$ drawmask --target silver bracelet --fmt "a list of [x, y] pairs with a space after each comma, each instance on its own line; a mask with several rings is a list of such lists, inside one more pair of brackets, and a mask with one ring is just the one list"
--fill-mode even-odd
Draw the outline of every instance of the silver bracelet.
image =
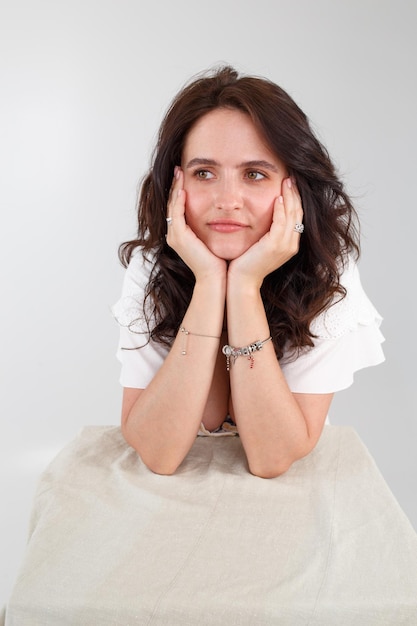
[[261, 350], [264, 344], [273, 339], [270, 335], [268, 338], [262, 341], [256, 341], [246, 346], [237, 348], [229, 345], [224, 345], [222, 349], [222, 353], [226, 356], [226, 367], [227, 371], [230, 371], [230, 359], [232, 359], [233, 365], [239, 356], [246, 356], [250, 361], [250, 368], [253, 368], [254, 364], [254, 358], [253, 353]]
[[189, 335], [208, 338], [218, 339], [222, 338], [219, 336], [215, 336], [202, 334], [191, 332], [186, 329], [183, 326], [179, 329], [183, 336], [183, 340], [181, 352], [182, 355], [187, 355], [187, 339]]

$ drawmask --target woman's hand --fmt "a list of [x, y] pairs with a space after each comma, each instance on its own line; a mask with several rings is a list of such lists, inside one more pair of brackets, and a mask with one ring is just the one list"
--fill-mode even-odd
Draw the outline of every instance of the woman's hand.
[[263, 279], [269, 274], [280, 267], [297, 253], [299, 249], [300, 235], [294, 228], [296, 223], [302, 223], [303, 213], [301, 200], [295, 182], [290, 178], [285, 178], [282, 183], [281, 195], [274, 202], [273, 216], [270, 229], [258, 242], [253, 245], [242, 255], [231, 262], [229, 268], [228, 277], [237, 277], [246, 284], [255, 285], [258, 289], [262, 285]]
[[183, 172], [177, 165], [175, 172], [167, 207], [167, 242], [169, 246], [173, 248], [191, 270], [196, 278], [196, 281], [207, 278], [212, 276], [218, 279], [226, 275], [227, 266], [226, 261], [215, 256], [199, 238], [195, 234], [191, 228], [187, 225], [185, 217], [185, 209], [186, 193], [183, 187]]

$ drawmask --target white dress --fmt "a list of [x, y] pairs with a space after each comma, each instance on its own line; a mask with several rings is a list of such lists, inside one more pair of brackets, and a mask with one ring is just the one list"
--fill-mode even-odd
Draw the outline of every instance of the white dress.
[[[57, 457], [41, 476], [34, 504], [26, 554], [7, 608], [5, 626], [110, 626], [136, 624], [159, 626], [307, 626], [415, 626], [417, 622], [417, 537], [360, 439], [350, 428], [328, 425], [314, 450], [279, 477], [266, 480], [249, 473], [240, 437], [198, 437], [177, 472], [172, 477], [153, 474], [123, 437], [120, 427], [102, 426], [86, 427]], [[318, 336], [314, 347], [292, 362], [282, 358], [282, 368], [292, 391], [324, 393], [348, 387], [356, 370], [382, 361], [380, 325], [381, 319], [363, 292], [356, 266], [352, 263], [342, 278], [349, 295], [314, 321], [313, 330]], [[122, 362], [121, 385], [143, 389], [163, 362], [168, 350], [148, 340], [139, 313], [150, 266], [136, 254], [126, 273], [122, 297], [113, 310], [122, 328], [118, 355]]]
[[[358, 268], [354, 261], [348, 261], [340, 281], [347, 291], [346, 297], [331, 306], [312, 321], [311, 330], [316, 337], [313, 348], [305, 349], [295, 360], [285, 353], [280, 364], [291, 391], [299, 393], [333, 393], [351, 386], [355, 372], [365, 367], [381, 363], [384, 359], [381, 345], [384, 340], [380, 327], [382, 319], [362, 288]], [[153, 259], [145, 260], [139, 250], [132, 257], [125, 274], [121, 297], [111, 311], [121, 327], [117, 356], [121, 363], [120, 383], [124, 387], [145, 388], [163, 363], [169, 349], [152, 340], [148, 341], [147, 327], [143, 318], [142, 307], [144, 292], [153, 264]]]

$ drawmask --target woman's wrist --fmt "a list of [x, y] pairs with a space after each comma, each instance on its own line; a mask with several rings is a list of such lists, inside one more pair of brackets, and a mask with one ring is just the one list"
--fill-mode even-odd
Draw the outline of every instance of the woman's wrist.
[[270, 335], [268, 323], [266, 318], [264, 306], [260, 290], [260, 286], [253, 281], [241, 279], [240, 281], [237, 276], [228, 277], [226, 302], [227, 308], [228, 330], [228, 338], [229, 342], [232, 346], [239, 347], [246, 346], [254, 342], [262, 341]]
[[196, 281], [193, 292], [192, 298], [186, 315], [183, 321], [182, 326], [192, 333], [200, 333], [210, 335], [220, 336], [223, 324], [226, 294], [226, 279], [221, 277], [216, 280], [208, 279]]
[[257, 298], [260, 296], [260, 289], [263, 281], [260, 281], [255, 277], [244, 274], [240, 274], [237, 272], [229, 271], [227, 275], [227, 297], [233, 297], [231, 298], [241, 297], [246, 299]]
[[225, 297], [227, 282], [226, 268], [224, 271], [208, 272], [202, 275], [196, 276], [196, 280], [195, 284], [194, 291], [198, 290], [202, 293], [206, 292], [214, 296], [219, 295]]

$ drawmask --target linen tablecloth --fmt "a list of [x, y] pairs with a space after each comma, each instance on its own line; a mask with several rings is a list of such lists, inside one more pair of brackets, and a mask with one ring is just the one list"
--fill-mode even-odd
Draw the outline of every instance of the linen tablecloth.
[[293, 465], [285, 475], [269, 480], [250, 475], [239, 437], [199, 437], [175, 476], [160, 476], [149, 471], [132, 448], [126, 444], [118, 427], [87, 427], [57, 457], [41, 476], [34, 504], [27, 551], [6, 611], [6, 626], [273, 626], [417, 626], [417, 537], [357, 434], [350, 428], [327, 425], [314, 452]]

